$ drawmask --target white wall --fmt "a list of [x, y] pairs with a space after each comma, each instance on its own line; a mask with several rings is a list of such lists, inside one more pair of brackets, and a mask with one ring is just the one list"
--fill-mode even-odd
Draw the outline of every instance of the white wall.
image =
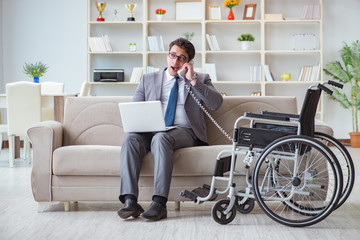
[[5, 92], [4, 87], [3, 72], [3, 13], [3, 0], [0, 0], [0, 35], [0, 93]]
[[25, 62], [32, 62], [41, 61], [49, 66], [49, 70], [40, 81], [52, 81], [65, 82], [65, 92], [78, 92], [82, 83], [86, 77], [86, 0], [77, 1], [67, 0], [3, 0], [3, 6], [2, 15], [4, 20], [3, 25], [4, 60], [3, 65], [5, 83], [26, 80], [27, 82], [32, 80], [24, 74], [22, 68]]
[[[323, 0], [323, 39], [324, 63], [337, 60], [341, 60], [338, 52], [343, 45], [344, 41], [350, 44], [354, 41], [360, 40], [360, 32], [359, 28], [360, 18], [360, 1], [356, 0], [345, 0], [341, 1], [333, 0]], [[334, 130], [334, 134], [336, 138], [349, 138], [348, 132], [352, 132], [351, 119], [351, 111], [343, 109], [337, 102], [331, 101], [325, 97], [324, 100], [324, 119]], [[324, 74], [325, 80], [329, 79]]]
[[[0, 60], [0, 77], [0, 91], [4, 93], [4, 83], [30, 79], [21, 71], [24, 62], [42, 61], [50, 66], [49, 71], [40, 81], [54, 81], [65, 82], [65, 92], [78, 92], [82, 82], [86, 80], [86, 0], [8, 0], [0, 0], [0, 10], [2, 23], [0, 27], [0, 53], [4, 55]], [[343, 40], [349, 43], [360, 38], [358, 27], [360, 20], [360, 1], [356, 0], [323, 0], [323, 25], [324, 63], [340, 59], [337, 51], [341, 48]], [[351, 113], [342, 109], [338, 104], [325, 98], [324, 109], [324, 120], [334, 129], [336, 138], [349, 138], [347, 133], [351, 130]], [[1, 48], [1, 38], [3, 42], [3, 48]]]

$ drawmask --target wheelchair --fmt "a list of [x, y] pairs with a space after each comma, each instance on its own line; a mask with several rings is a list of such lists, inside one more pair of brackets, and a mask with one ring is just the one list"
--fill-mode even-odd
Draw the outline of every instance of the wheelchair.
[[[342, 84], [333, 81], [329, 81], [324, 83], [314, 84], [309, 87], [306, 93], [302, 108], [299, 115], [264, 111], [258, 114], [246, 113], [235, 121], [233, 137], [231, 150], [223, 150], [217, 156], [215, 169], [210, 186], [205, 184], [202, 188], [195, 189], [191, 191], [184, 190], [179, 195], [188, 198], [199, 204], [205, 201], [211, 201], [216, 199], [218, 195], [227, 194], [227, 198], [217, 201], [213, 206], [211, 212], [213, 219], [220, 224], [227, 224], [233, 221], [237, 211], [244, 214], [250, 213], [254, 209], [256, 199], [259, 206], [270, 218], [283, 225], [294, 227], [303, 227], [315, 224], [323, 220], [334, 210], [340, 207], [346, 200], [351, 193], [354, 182], [354, 166], [350, 155], [344, 146], [334, 138], [323, 133], [315, 132], [315, 115], [322, 90], [332, 95], [332, 91], [324, 85], [329, 84], [342, 89]], [[234, 169], [239, 155], [244, 156], [245, 172], [240, 172]], [[236, 176], [246, 176], [246, 185], [243, 190], [236, 189]], [[227, 188], [219, 190], [215, 188], [216, 181], [227, 181]], [[249, 127], [239, 127], [241, 120], [246, 120], [250, 122]]]

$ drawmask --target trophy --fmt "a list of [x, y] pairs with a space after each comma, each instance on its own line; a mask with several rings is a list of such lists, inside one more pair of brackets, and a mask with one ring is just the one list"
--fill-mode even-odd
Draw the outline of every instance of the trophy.
[[102, 13], [104, 10], [106, 6], [106, 2], [102, 3], [100, 3], [96, 2], [96, 6], [98, 11], [99, 11], [99, 15], [97, 19], [97, 21], [105, 21], [105, 18], [103, 18]]
[[136, 8], [137, 4], [125, 4], [125, 8], [130, 12], [129, 18], [128, 16], [127, 21], [135, 21], [135, 18], [133, 17], [133, 13], [132, 13], [135, 8]]

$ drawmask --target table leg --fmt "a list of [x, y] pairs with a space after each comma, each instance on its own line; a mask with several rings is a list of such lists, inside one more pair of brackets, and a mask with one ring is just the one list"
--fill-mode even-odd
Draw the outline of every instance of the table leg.
[[18, 158], [20, 158], [20, 138], [19, 136], [15, 136], [15, 159]]

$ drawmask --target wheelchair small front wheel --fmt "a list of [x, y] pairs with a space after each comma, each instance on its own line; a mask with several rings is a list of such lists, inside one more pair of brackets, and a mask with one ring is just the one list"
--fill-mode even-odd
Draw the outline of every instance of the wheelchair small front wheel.
[[243, 200], [243, 197], [237, 196], [234, 204], [238, 212], [243, 213], [241, 214], [246, 214], [250, 213], [253, 209], [255, 205], [255, 202], [253, 198], [249, 198], [242, 204], [239, 203]]
[[228, 206], [229, 206], [230, 200], [228, 199], [223, 199], [214, 204], [214, 205], [212, 209], [212, 216], [215, 221], [220, 224], [224, 225], [229, 223], [233, 221], [236, 215], [236, 211], [234, 207], [226, 214], [224, 213]]

